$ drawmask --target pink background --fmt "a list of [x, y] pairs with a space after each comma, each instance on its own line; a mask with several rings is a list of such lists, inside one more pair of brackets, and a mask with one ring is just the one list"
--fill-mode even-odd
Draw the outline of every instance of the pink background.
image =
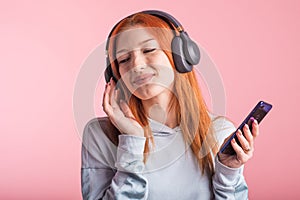
[[[300, 3], [296, 0], [239, 1], [223, 0], [215, 2], [194, 0], [175, 1], [149, 0], [85, 1], [30, 1], [0, 1], [0, 56], [1, 125], [0, 134], [1, 138], [0, 153], [0, 199], [81, 199], [80, 186], [80, 155], [81, 143], [74, 120], [72, 102], [74, 86], [82, 63], [93, 49], [105, 40], [112, 26], [120, 19], [133, 12], [148, 9], [157, 9], [164, 10], [174, 15], [184, 26], [189, 33], [209, 54], [217, 66], [222, 77], [226, 94], [226, 115], [238, 125], [258, 100], [265, 100], [273, 104], [274, 108], [262, 123], [261, 134], [256, 140], [254, 157], [245, 165], [245, 176], [249, 186], [250, 199], [294, 199], [300, 196], [299, 149], [300, 134], [297, 127], [299, 111], [299, 89], [300, 83], [299, 72], [300, 62], [299, 58], [300, 46]], [[99, 99], [99, 110], [101, 104]]]

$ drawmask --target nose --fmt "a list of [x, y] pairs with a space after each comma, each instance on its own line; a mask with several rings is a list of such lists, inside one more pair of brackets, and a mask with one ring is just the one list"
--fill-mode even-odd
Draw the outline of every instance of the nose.
[[144, 70], [144, 69], [146, 65], [146, 61], [144, 56], [140, 53], [136, 51], [136, 52], [133, 53], [132, 58], [133, 56], [132, 61], [133, 71], [135, 72], [139, 72], [143, 70]]

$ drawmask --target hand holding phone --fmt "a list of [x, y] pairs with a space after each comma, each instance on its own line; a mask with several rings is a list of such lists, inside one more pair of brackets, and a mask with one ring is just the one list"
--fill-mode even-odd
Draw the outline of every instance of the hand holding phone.
[[234, 137], [236, 141], [240, 146], [241, 146], [236, 134], [238, 130], [241, 130], [243, 135], [243, 128], [245, 124], [248, 124], [250, 131], [252, 131], [252, 121], [253, 123], [254, 119], [258, 121], [256, 122], [260, 123], [262, 120], [272, 108], [272, 105], [263, 101], [260, 101], [249, 114], [246, 118], [238, 128], [226, 142], [223, 146], [220, 151], [221, 153], [226, 154], [234, 155], [236, 153], [231, 145], [231, 141]]

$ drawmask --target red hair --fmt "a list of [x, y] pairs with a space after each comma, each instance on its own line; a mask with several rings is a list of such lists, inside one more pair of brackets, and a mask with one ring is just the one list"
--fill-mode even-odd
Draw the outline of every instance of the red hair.
[[[217, 151], [216, 140], [211, 129], [211, 120], [208, 113], [208, 110], [201, 93], [195, 74], [194, 69], [192, 72], [184, 73], [182, 74], [175, 71], [174, 87], [174, 94], [170, 103], [170, 109], [175, 109], [177, 114], [176, 119], [181, 128], [186, 144], [191, 146], [191, 148], [197, 160], [203, 174], [206, 169], [212, 174], [214, 170], [212, 153], [216, 155]], [[148, 124], [148, 120], [143, 107], [141, 100], [130, 93], [120, 77], [118, 69], [118, 65], [115, 61], [115, 45], [118, 37], [117, 34], [123, 31], [138, 27], [149, 27], [149, 30], [158, 42], [161, 48], [165, 53], [174, 69], [176, 71], [172, 56], [171, 47], [171, 42], [175, 34], [178, 34], [170, 25], [160, 18], [148, 14], [138, 13], [124, 19], [116, 26], [111, 35], [109, 43], [108, 52], [112, 66], [113, 73], [121, 81], [118, 81], [122, 89], [122, 95], [128, 103], [131, 110], [136, 119], [144, 128], [144, 133], [146, 138], [146, 143], [144, 152], [145, 154], [149, 153], [150, 149], [149, 145], [152, 140], [153, 143], [153, 136]]]

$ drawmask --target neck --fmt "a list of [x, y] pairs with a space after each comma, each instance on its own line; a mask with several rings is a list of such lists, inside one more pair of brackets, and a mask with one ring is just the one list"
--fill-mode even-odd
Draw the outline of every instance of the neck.
[[147, 100], [143, 100], [142, 103], [148, 117], [165, 125], [171, 128], [175, 128], [178, 124], [177, 123], [176, 114], [174, 109], [170, 109], [170, 102], [172, 97], [172, 93], [170, 92], [166, 92]]

